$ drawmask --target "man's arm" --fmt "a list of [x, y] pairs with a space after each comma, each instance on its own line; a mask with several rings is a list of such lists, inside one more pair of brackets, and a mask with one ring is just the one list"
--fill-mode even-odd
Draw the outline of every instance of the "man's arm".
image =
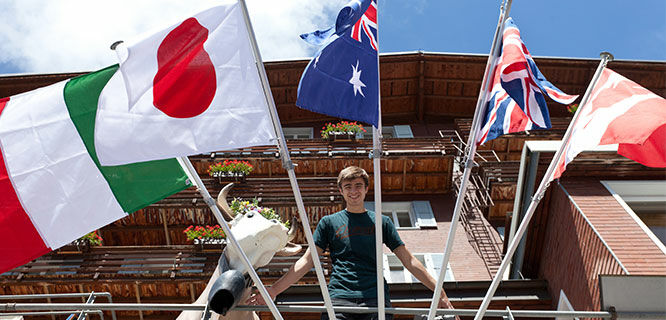
[[[271, 286], [267, 288], [267, 290], [271, 297], [273, 299], [303, 277], [308, 271], [312, 269], [314, 265], [310, 251], [312, 248], [308, 248], [302, 257], [298, 259], [294, 265], [279, 279]], [[248, 300], [248, 304], [266, 304], [262, 296], [258, 294], [251, 296]], [[323, 255], [324, 250], [316, 246], [315, 247], [319, 256]]]
[[[403, 245], [402, 245], [393, 250], [393, 252], [407, 269], [410, 273], [431, 290], [434, 290], [436, 285], [436, 281], [427, 271], [421, 262], [413, 256], [411, 252]], [[449, 301], [447, 296], [444, 290], [442, 290], [439, 305], [440, 308], [444, 308], [453, 309], [453, 307]]]

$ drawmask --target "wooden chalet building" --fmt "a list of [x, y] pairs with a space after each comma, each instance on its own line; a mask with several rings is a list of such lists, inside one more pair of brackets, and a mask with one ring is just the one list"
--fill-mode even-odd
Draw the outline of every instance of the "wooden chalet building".
[[[571, 163], [560, 181], [552, 183], [541, 203], [511, 269], [509, 279], [501, 284], [490, 309], [589, 310], [600, 310], [599, 274], [666, 276], [666, 187], [666, 170], [649, 168], [610, 152], [585, 152]], [[487, 56], [414, 52], [380, 56], [382, 109], [385, 136], [381, 163], [383, 209], [396, 220], [400, 237], [437, 278], [459, 184], [461, 153], [467, 140]], [[62, 248], [0, 276], [0, 298], [5, 295], [108, 292], [115, 303], [192, 303], [206, 285], [221, 252], [220, 246], [196, 245], [188, 241], [182, 231], [189, 226], [218, 224], [196, 191], [191, 187], [99, 230], [104, 246], [88, 248]], [[497, 269], [506, 246], [504, 236], [516, 225], [554, 152], [535, 140], [560, 140], [571, 118], [565, 107], [549, 100], [553, 130], [508, 135], [482, 145], [475, 159], [479, 165], [472, 175], [444, 286], [455, 308], [477, 309]], [[323, 124], [338, 120], [295, 107], [298, 82], [307, 60], [266, 62], [266, 69], [312, 228], [322, 216], [342, 210], [342, 199], [336, 188], [336, 174], [347, 165], [358, 165], [373, 173], [370, 136], [359, 136], [356, 141], [327, 142], [318, 135]], [[189, 157], [212, 194], [217, 194], [224, 184], [205, 173], [211, 163], [227, 159], [248, 160], [256, 169], [232, 190], [231, 196], [247, 199], [257, 198], [262, 206], [273, 207], [285, 220], [297, 215], [291, 187], [274, 146], [236, 149]], [[550, 81], [567, 93], [583, 95], [599, 61], [595, 59], [536, 58], [539, 68]], [[394, 307], [429, 307], [431, 293], [404, 271], [398, 260], [385, 250], [385, 276], [390, 283]], [[608, 66], [659, 95], [666, 96], [666, 62], [613, 61]], [[74, 74], [8, 75], [0, 77], [0, 97], [16, 94], [78, 75]], [[300, 283], [278, 297], [278, 303], [301, 305], [322, 303], [314, 272], [309, 272]], [[298, 257], [280, 257], [257, 271], [266, 285], [273, 283]], [[160, 311], [118, 311], [117, 319], [173, 319], [177, 313]], [[85, 302], [85, 298], [46, 298], [27, 300], [33, 302]], [[319, 319], [319, 314], [286, 314], [285, 319]], [[67, 316], [24, 317], [28, 319], [63, 319]], [[301, 230], [295, 242], [306, 243]], [[328, 258], [323, 258], [324, 270], [330, 270]], [[261, 313], [262, 319], [271, 319], [270, 313]], [[368, 201], [375, 191], [371, 183]], [[414, 319], [411, 315], [395, 319]]]

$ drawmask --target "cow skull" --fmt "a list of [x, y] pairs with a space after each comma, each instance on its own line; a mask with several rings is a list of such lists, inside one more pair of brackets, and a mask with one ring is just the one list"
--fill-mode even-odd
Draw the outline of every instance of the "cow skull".
[[[291, 243], [295, 236], [296, 220], [291, 220], [291, 229], [289, 230], [277, 220], [269, 220], [263, 217], [259, 212], [253, 211], [236, 216], [230, 208], [226, 200], [227, 194], [234, 184], [227, 184], [218, 196], [217, 205], [231, 229], [232, 234], [255, 269], [267, 265], [274, 255], [281, 256], [292, 256], [300, 252], [302, 246]], [[205, 303], [210, 300], [211, 289], [219, 287], [218, 278], [230, 271], [236, 273], [247, 274], [247, 269], [242, 261], [242, 255], [232, 246], [228, 245], [204, 291], [195, 303]], [[242, 312], [230, 310], [224, 319], [258, 319], [255, 313], [246, 311]], [[201, 319], [202, 312], [186, 311], [179, 315], [178, 320], [188, 320]], [[245, 288], [242, 293], [237, 295], [233, 300], [224, 303], [231, 308], [248, 296], [250, 292], [249, 288]], [[226, 312], [226, 306], [222, 312]]]
[[[269, 263], [274, 255], [283, 256], [289, 256], [294, 255], [301, 250], [301, 246], [290, 243], [295, 236], [296, 224], [295, 218], [291, 223], [291, 229], [287, 230], [285, 226], [275, 219], [269, 220], [265, 218], [259, 213], [255, 211], [251, 211], [245, 214], [236, 216], [230, 208], [226, 199], [229, 190], [233, 187], [233, 182], [224, 187], [218, 196], [217, 204], [230, 226], [232, 233], [255, 269], [264, 266]], [[244, 274], [248, 271], [243, 263], [241, 254], [232, 246], [227, 246], [228, 253], [228, 257], [231, 269], [237, 270]]]

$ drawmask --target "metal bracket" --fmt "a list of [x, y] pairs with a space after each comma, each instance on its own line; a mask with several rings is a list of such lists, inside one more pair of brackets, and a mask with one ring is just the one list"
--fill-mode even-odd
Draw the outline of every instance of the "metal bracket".
[[123, 43], [125, 41], [120, 40], [115, 42], [110, 46], [111, 51], [112, 50], [116, 50], [117, 46]]
[[532, 201], [537, 203], [540, 202], [543, 198], [545, 194], [545, 190], [547, 190], [548, 186], [548, 184], [547, 184], [543, 191], [538, 194], [536, 194], [532, 197]]
[[294, 161], [282, 159], [282, 166], [285, 170], [289, 171], [294, 169], [296, 165], [292, 162]]
[[478, 165], [475, 161], [474, 163], [473, 157], [464, 156], [461, 161], [464, 165], [464, 168], [472, 168], [478, 166]]
[[369, 154], [369, 158], [372, 159], [381, 158], [382, 154], [382, 150], [380, 149], [372, 149]]
[[608, 311], [611, 315], [611, 320], [617, 320], [617, 314], [616, 310], [614, 306], [610, 306], [608, 309]]
[[209, 320], [211, 316], [211, 313], [209, 309], [209, 304], [207, 303], [202, 315], [202, 320]]
[[204, 198], [204, 201], [209, 207], [216, 206], [216, 204], [215, 200], [211, 197], [208, 197]]

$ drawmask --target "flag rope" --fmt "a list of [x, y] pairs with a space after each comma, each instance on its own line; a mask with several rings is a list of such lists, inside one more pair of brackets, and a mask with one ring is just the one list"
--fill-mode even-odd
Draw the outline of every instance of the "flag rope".
[[[249, 16], [245, 0], [239, 0], [248, 31], [249, 37], [262, 86], [274, 129], [278, 138], [277, 142], [283, 166], [287, 171], [301, 221], [314, 265], [321, 292], [328, 315], [330, 319], [335, 319], [335, 315], [323, 271], [310, 226], [309, 219], [306, 212], [294, 170], [294, 165], [290, 158], [284, 135], [270, 87], [253, 28]], [[264, 293], [261, 289], [260, 292], [265, 301], [274, 307], [274, 303], [268, 292]], [[282, 319], [276, 309], [277, 314], [276, 318]]]
[[607, 63], [613, 60], [612, 54], [603, 51], [600, 55], [601, 59], [596, 71], [581, 101], [580, 106], [576, 112], [562, 140], [562, 144], [554, 156], [547, 170], [543, 177], [538, 189], [536, 190], [523, 219], [520, 224], [515, 236], [513, 237], [499, 268], [479, 308], [474, 320], [478, 320], [482, 319], [484, 315], [504, 273], [517, 248], [519, 243], [525, 232], [540, 200], [543, 196], [549, 185], [556, 166], [564, 152], [564, 149], [573, 131], [574, 124], [579, 116], [581, 110], [587, 102], [592, 91], [601, 74]]
[[495, 67], [499, 55], [501, 40], [505, 22], [508, 17], [511, 8], [512, 0], [502, 0], [500, 8], [500, 13], [496, 29], [483, 78], [468, 140], [463, 159], [464, 169], [460, 187], [458, 193], [443, 255], [442, 263], [434, 291], [429, 313], [428, 314], [428, 320], [433, 320], [436, 314], [436, 310], [441, 297], [441, 293], [449, 259], [452, 249], [456, 231], [469, 180], [471, 174], [471, 170], [474, 165], [474, 156], [476, 152], [476, 136], [480, 126], [481, 118], [486, 113], [481, 110], [485, 108], [486, 97], [492, 78], [491, 74]]

